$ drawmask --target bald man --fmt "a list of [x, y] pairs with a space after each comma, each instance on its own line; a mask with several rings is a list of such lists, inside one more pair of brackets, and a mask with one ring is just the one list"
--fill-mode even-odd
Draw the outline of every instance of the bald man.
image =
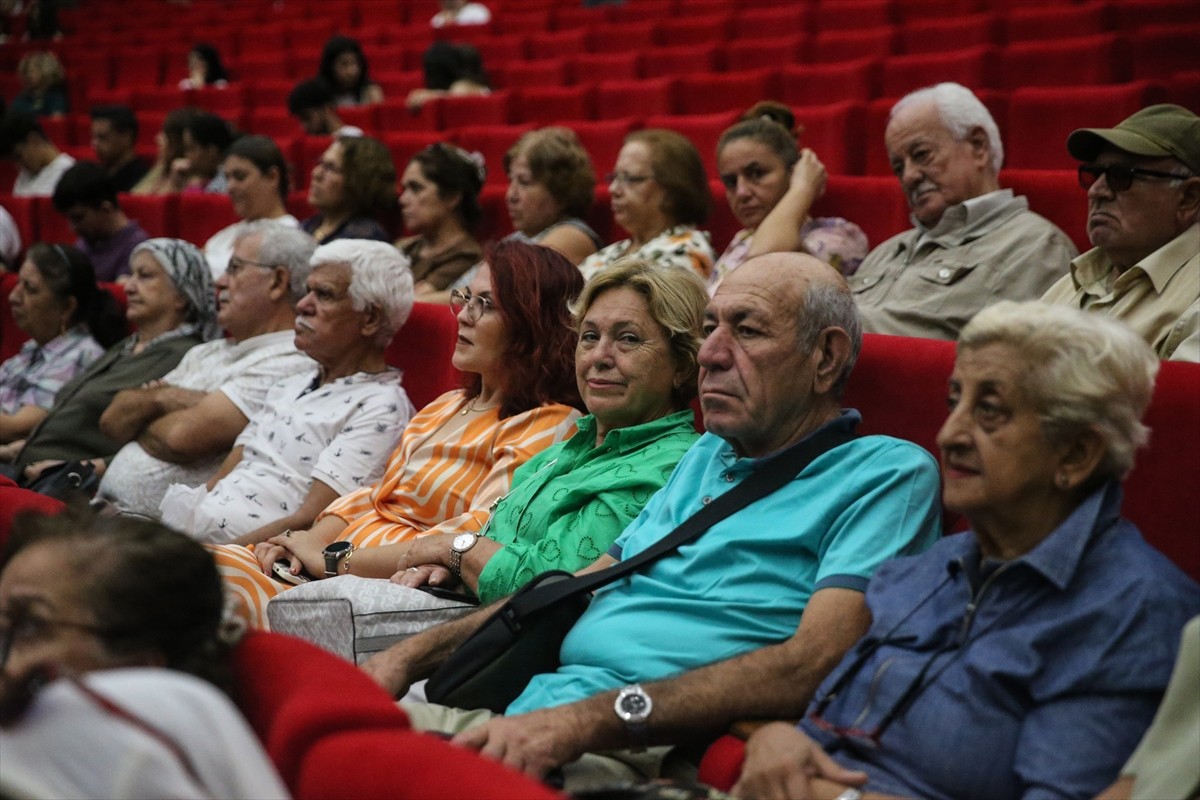
[[[569, 792], [617, 780], [686, 776], [695, 769], [666, 745], [720, 731], [739, 718], [799, 717], [820, 681], [865, 630], [869, 620], [862, 593], [874, 569], [890, 556], [921, 551], [941, 532], [937, 466], [930, 454], [913, 444], [877, 435], [851, 439], [821, 454], [784, 487], [716, 523], [694, 541], [599, 591], [564, 643], [560, 670], [535, 677], [502, 717], [426, 704], [404, 704], [417, 728], [457, 734], [456, 741], [539, 778], [561, 766]], [[856, 411], [840, 409], [840, 397], [861, 345], [861, 327], [849, 287], [841, 276], [813, 256], [775, 252], [749, 260], [723, 281], [707, 310], [698, 390], [708, 432], [686, 453], [670, 480], [590, 571], [607, 567], [645, 550], [768, 461], [820, 431], [852, 431], [861, 419]], [[404, 641], [363, 665], [375, 679], [396, 695], [432, 672], [449, 651], [487, 617], [487, 610]]]

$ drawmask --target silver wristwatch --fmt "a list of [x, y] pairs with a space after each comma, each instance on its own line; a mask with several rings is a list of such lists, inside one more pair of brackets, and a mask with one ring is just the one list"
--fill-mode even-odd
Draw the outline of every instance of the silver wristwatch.
[[625, 724], [633, 753], [645, 751], [648, 738], [648, 718], [653, 708], [653, 701], [640, 685], [634, 684], [620, 690], [614, 704], [614, 711]]
[[463, 555], [475, 545], [479, 538], [478, 534], [474, 533], [460, 533], [452, 540], [451, 547], [449, 568], [452, 575], [456, 578], [461, 578], [461, 567]]

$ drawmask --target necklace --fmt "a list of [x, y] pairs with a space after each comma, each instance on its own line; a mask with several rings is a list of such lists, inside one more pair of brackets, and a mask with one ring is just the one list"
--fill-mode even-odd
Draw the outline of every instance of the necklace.
[[464, 416], [470, 413], [475, 413], [489, 410], [497, 406], [494, 403], [480, 406], [476, 406], [475, 403], [478, 397], [470, 399], [459, 414]]

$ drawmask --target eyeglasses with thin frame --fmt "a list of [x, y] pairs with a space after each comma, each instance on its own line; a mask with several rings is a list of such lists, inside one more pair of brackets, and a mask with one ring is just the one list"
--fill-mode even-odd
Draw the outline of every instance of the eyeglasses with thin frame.
[[0, 669], [5, 665], [14, 646], [44, 641], [51, 637], [56, 628], [71, 628], [84, 631], [103, 638], [112, 632], [96, 624], [70, 619], [45, 616], [25, 608], [19, 608], [6, 612], [0, 613]]
[[245, 259], [235, 256], [231, 256], [227, 264], [226, 270], [226, 274], [231, 277], [235, 277], [247, 267], [252, 266], [270, 270], [274, 269], [276, 265]]
[[638, 175], [620, 171], [607, 173], [606, 179], [609, 184], [617, 183], [628, 188], [636, 186], [650, 180], [654, 179], [654, 175]]
[[484, 314], [493, 310], [495, 306], [491, 299], [482, 295], [473, 295], [468, 291], [453, 289], [450, 294], [450, 302], [455, 314], [460, 314], [465, 307], [468, 320], [473, 323], [477, 322]]
[[1169, 180], [1171, 179], [1180, 180], [1190, 177], [1189, 175], [1140, 168], [1127, 165], [1113, 164], [1108, 165], [1088, 164], [1081, 164], [1078, 168], [1078, 180], [1081, 188], [1089, 190], [1102, 175], [1109, 189], [1116, 193], [1126, 191], [1131, 187], [1134, 180], [1139, 177]]

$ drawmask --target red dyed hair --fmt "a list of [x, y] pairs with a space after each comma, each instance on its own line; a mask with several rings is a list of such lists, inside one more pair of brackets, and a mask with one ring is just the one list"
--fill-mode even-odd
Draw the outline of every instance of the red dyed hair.
[[[568, 306], [582, 290], [584, 281], [579, 269], [557, 251], [542, 246], [513, 241], [503, 241], [487, 246], [484, 258], [490, 269], [493, 302], [508, 331], [500, 417], [506, 418], [545, 404], [558, 403], [585, 410], [576, 383], [574, 372], [574, 356], [577, 334]], [[470, 398], [480, 393], [481, 376], [470, 372], [464, 385]]]

